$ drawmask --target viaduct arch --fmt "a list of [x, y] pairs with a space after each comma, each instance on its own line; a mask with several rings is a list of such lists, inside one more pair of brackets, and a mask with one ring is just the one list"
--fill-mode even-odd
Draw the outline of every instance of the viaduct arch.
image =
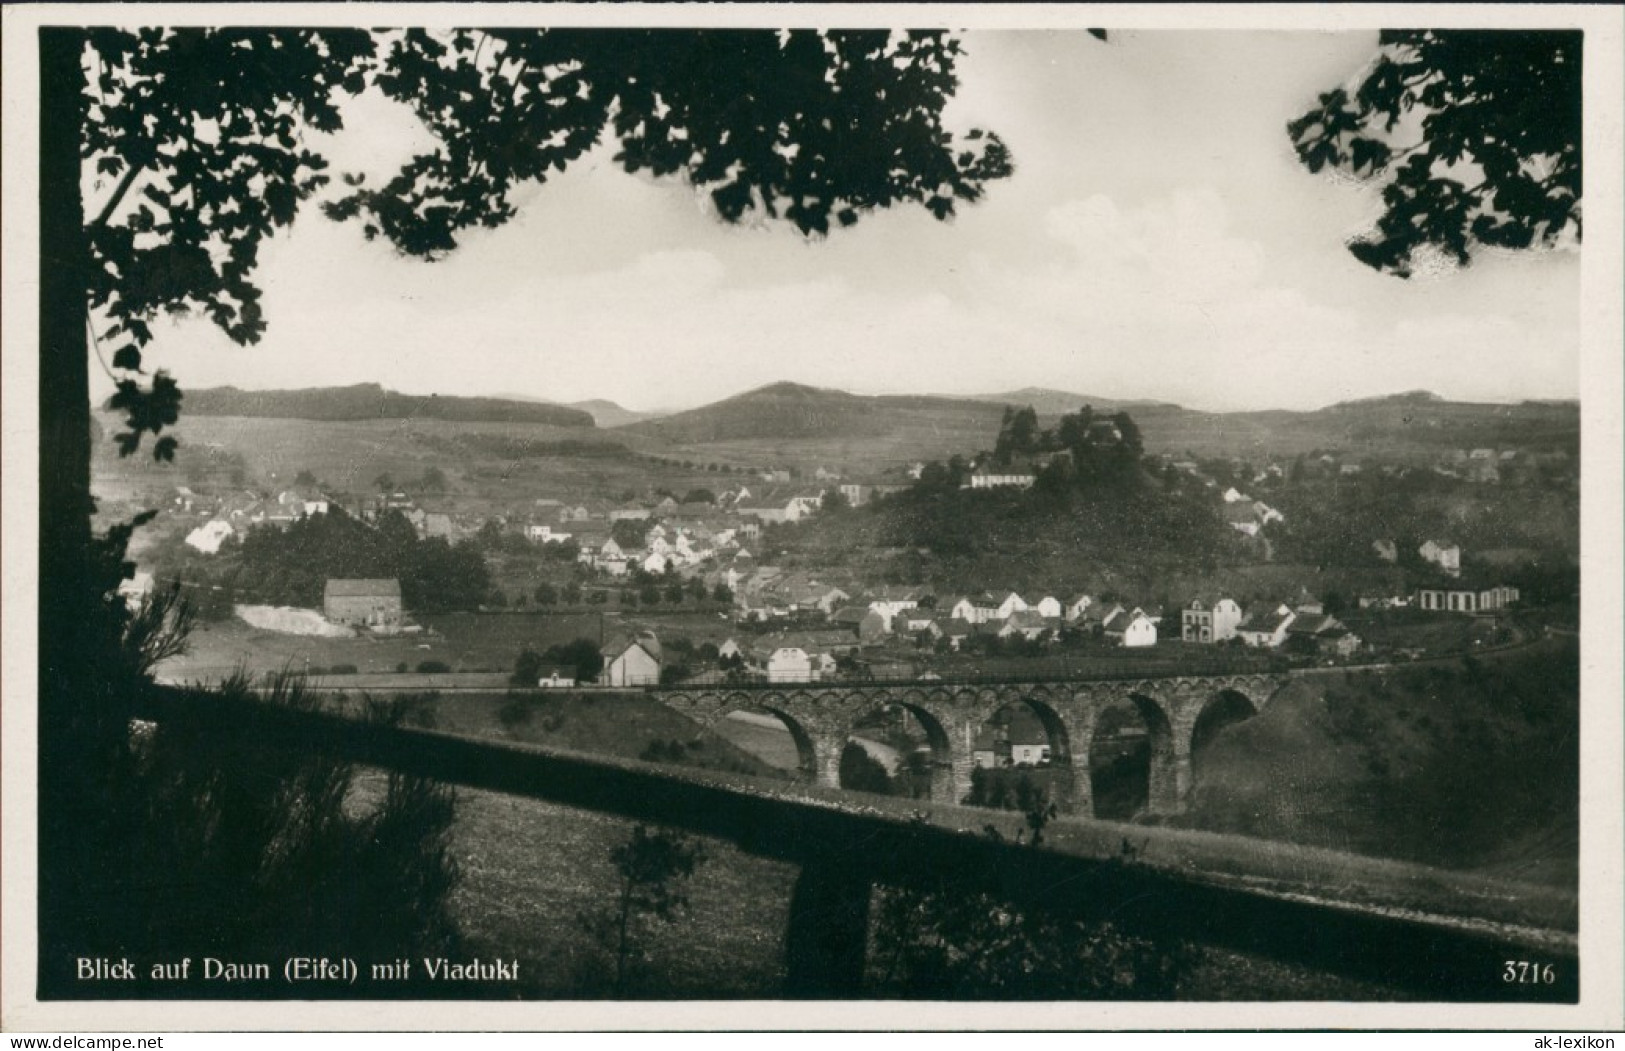
[[974, 742], [980, 730], [1000, 708], [1022, 704], [1038, 715], [1052, 741], [1052, 765], [1071, 771], [1071, 796], [1060, 801], [1063, 809], [1090, 817], [1094, 812], [1089, 754], [1097, 717], [1108, 707], [1125, 704], [1134, 708], [1146, 724], [1151, 745], [1148, 811], [1160, 814], [1178, 813], [1187, 805], [1192, 785], [1192, 754], [1200, 736], [1247, 715], [1262, 711], [1290, 678], [1286, 673], [1245, 674], [1102, 681], [1048, 681], [957, 684], [938, 682], [872, 684], [801, 682], [652, 687], [649, 695], [708, 728], [735, 711], [769, 712], [785, 722], [797, 746], [804, 776], [818, 785], [838, 788], [840, 756], [859, 720], [885, 705], [905, 707], [923, 726], [932, 751], [931, 802], [956, 805], [970, 793]]

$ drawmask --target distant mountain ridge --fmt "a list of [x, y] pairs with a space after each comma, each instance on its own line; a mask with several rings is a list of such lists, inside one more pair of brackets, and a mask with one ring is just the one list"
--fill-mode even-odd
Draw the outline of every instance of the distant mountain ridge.
[[860, 395], [781, 381], [690, 410], [627, 425], [621, 430], [677, 443], [696, 444], [764, 439], [885, 438], [901, 426], [925, 420], [951, 430], [970, 422], [979, 428], [989, 421], [996, 425], [1004, 407], [991, 403], [929, 395]]
[[[744, 443], [780, 443], [780, 454], [793, 453], [793, 442], [893, 443], [917, 456], [931, 448], [968, 454], [992, 446], [1005, 406], [1032, 406], [1045, 424], [1088, 403], [1098, 411], [1128, 411], [1139, 425], [1149, 451], [1240, 457], [1295, 455], [1317, 449], [1339, 448], [1352, 453], [1492, 446], [1569, 447], [1578, 442], [1578, 402], [1526, 402], [1511, 404], [1453, 402], [1424, 391], [1353, 400], [1315, 410], [1199, 411], [1166, 402], [1114, 400], [1037, 387], [980, 397], [932, 395], [864, 395], [792, 383], [775, 383], [686, 411], [617, 428], [622, 432], [675, 445], [724, 445]], [[839, 450], [823, 447], [816, 455], [827, 456]]]
[[595, 418], [589, 411], [541, 402], [528, 402], [497, 398], [401, 394], [370, 383], [341, 387], [254, 391], [225, 387], [185, 390], [181, 409], [183, 415], [260, 417], [336, 421], [424, 418], [464, 422], [532, 423], [566, 427], [595, 428]]
[[579, 409], [590, 414], [599, 428], [617, 427], [647, 419], [653, 419], [668, 415], [670, 411], [646, 411], [630, 410], [608, 399], [592, 399], [563, 403], [534, 396], [502, 392], [493, 397], [532, 404], [560, 405], [567, 408]]

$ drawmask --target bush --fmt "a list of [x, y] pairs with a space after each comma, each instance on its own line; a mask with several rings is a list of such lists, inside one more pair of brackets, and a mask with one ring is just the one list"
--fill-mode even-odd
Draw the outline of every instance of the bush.
[[356, 665], [348, 663], [332, 665], [328, 670], [328, 674], [335, 675], [353, 675], [358, 673], [358, 669]]
[[512, 697], [499, 709], [498, 716], [500, 722], [505, 729], [512, 730], [529, 722], [533, 714], [531, 705], [521, 698]]
[[[984, 999], [1031, 1000], [1165, 1000], [1174, 998], [1195, 956], [1185, 943], [1157, 941], [1125, 933], [1111, 922], [1112, 902], [1093, 902], [1091, 919], [1013, 907], [998, 896], [949, 874], [940, 874], [917, 886], [881, 890], [870, 977], [875, 996], [951, 1000]], [[1043, 799], [1026, 815], [1033, 847], [1042, 843], [1044, 828], [1056, 811]], [[1124, 855], [1112, 864], [1134, 865], [1134, 853], [1125, 840]], [[996, 841], [1003, 837], [990, 827], [987, 834]]]
[[452, 672], [452, 668], [447, 662], [436, 660], [425, 660], [418, 663], [415, 671], [420, 674], [440, 674]]

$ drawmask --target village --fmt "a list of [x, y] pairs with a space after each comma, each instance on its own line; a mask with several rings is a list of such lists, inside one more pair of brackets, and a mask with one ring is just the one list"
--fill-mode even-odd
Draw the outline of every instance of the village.
[[[1069, 676], [1156, 666], [1161, 669], [1411, 660], [1511, 638], [1501, 616], [1519, 605], [1519, 589], [1505, 579], [1464, 571], [1462, 546], [1440, 536], [1403, 549], [1393, 537], [1372, 537], [1368, 559], [1375, 565], [1412, 564], [1414, 586], [1334, 595], [1331, 608], [1304, 581], [1263, 598], [1209, 589], [1177, 596], [1124, 593], [1121, 589], [943, 588], [928, 582], [864, 576], [861, 559], [815, 567], [779, 565], [762, 554], [764, 541], [899, 496], [944, 474], [940, 464], [913, 463], [885, 477], [857, 482], [820, 466], [807, 485], [794, 485], [789, 470], [770, 468], [725, 487], [619, 501], [543, 497], [482, 521], [458, 512], [453, 498], [415, 497], [399, 487], [357, 499], [335, 496], [307, 478], [269, 497], [249, 490], [208, 497], [186, 486], [175, 489], [171, 514], [183, 527], [190, 566], [207, 565], [252, 530], [282, 529], [332, 514], [350, 516], [376, 530], [389, 518], [408, 525], [419, 539], [478, 550], [494, 582], [477, 607], [484, 615], [597, 613], [601, 670], [545, 665], [528, 685], [535, 688], [637, 687], [684, 682], [796, 682], [924, 680], [1016, 673]], [[331, 638], [431, 636], [394, 578], [330, 576], [323, 581], [320, 610], [267, 607], [241, 595], [232, 612], [254, 626]], [[1161, 456], [1148, 470], [1175, 473], [1199, 488], [1242, 542], [1267, 547], [1285, 522], [1282, 511], [1210, 476], [1204, 464]], [[1000, 462], [987, 454], [957, 466], [959, 490], [985, 493], [1029, 491], [1054, 456]], [[1406, 645], [1406, 630], [1361, 631], [1383, 615], [1414, 626], [1419, 615], [1470, 614], [1472, 627], [1443, 643]], [[1315, 464], [1268, 464], [1251, 475], [1266, 488], [1293, 473], [1319, 470], [1336, 478], [1358, 472], [1328, 456]], [[155, 586], [154, 570], [143, 567], [124, 587], [132, 603]], [[477, 667], [453, 658], [417, 661], [419, 671], [443, 674]], [[1465, 462], [1513, 462], [1510, 451]], [[668, 630], [659, 618], [686, 613], [682, 625]], [[679, 658], [657, 640], [676, 641]]]

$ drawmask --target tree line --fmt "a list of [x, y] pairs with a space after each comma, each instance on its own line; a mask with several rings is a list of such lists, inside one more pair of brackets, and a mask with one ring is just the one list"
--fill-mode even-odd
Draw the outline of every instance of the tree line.
[[334, 507], [326, 513], [302, 517], [284, 529], [258, 528], [244, 536], [238, 552], [239, 566], [229, 581], [232, 590], [267, 604], [321, 607], [326, 580], [338, 578], [398, 578], [405, 607], [415, 612], [432, 613], [476, 609], [491, 589], [490, 575], [480, 548], [472, 542], [451, 543], [440, 537], [421, 539], [410, 522], [398, 511], [385, 512], [373, 527]]

